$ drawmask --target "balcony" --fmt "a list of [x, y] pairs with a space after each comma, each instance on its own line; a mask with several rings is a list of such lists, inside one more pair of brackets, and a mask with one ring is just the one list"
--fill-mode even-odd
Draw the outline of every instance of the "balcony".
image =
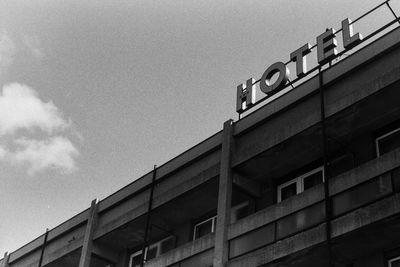
[[[331, 179], [329, 185], [332, 204], [333, 218], [331, 222], [331, 233], [335, 255], [339, 255], [337, 261], [346, 263], [356, 256], [384, 246], [388, 247], [400, 238], [399, 226], [400, 218], [399, 214], [400, 210], [400, 148]], [[241, 266], [245, 263], [249, 266], [259, 266], [285, 258], [284, 266], [308, 266], [312, 260], [314, 265], [319, 261], [322, 267], [325, 254], [323, 247], [326, 239], [326, 228], [324, 193], [323, 185], [321, 184], [300, 194], [262, 210], [231, 225], [229, 229], [229, 241], [230, 261], [228, 266]], [[308, 252], [309, 257], [302, 257], [302, 262], [295, 260], [296, 254], [311, 248], [315, 254]], [[374, 240], [374, 236], [371, 232], [384, 236], [378, 245]], [[364, 230], [372, 226], [367, 237], [362, 238]], [[363, 246], [357, 244], [364, 239]], [[392, 232], [395, 227], [397, 231]]]
[[[389, 247], [400, 239], [399, 223], [400, 219], [400, 149], [398, 149], [333, 178], [329, 182], [333, 213], [331, 228], [333, 249], [337, 262], [345, 264], [355, 257], [383, 247]], [[232, 224], [228, 227], [229, 251], [229, 266], [262, 266], [273, 262], [273, 266], [310, 266], [311, 263], [323, 266], [326, 255], [325, 243], [326, 239], [326, 222], [323, 183], [302, 193], [259, 211]], [[145, 266], [211, 266], [213, 257], [214, 235], [211, 234], [177, 248], [152, 260], [147, 262]], [[386, 238], [379, 238], [379, 243], [373, 241], [377, 234]], [[298, 257], [307, 251], [307, 257]]]

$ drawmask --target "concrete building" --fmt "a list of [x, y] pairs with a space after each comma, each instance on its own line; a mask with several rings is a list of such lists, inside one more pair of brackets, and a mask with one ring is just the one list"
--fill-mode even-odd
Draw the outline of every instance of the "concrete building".
[[[237, 121], [226, 120], [222, 130], [101, 201], [93, 201], [90, 207], [17, 250], [4, 256], [0, 262], [0, 266], [19, 267], [43, 266], [50, 267], [78, 266], [83, 267], [138, 267], [144, 257], [146, 267], [183, 266], [295, 266], [400, 267], [400, 26], [394, 29], [376, 38], [347, 57], [324, 68], [286, 93]], [[396, 19], [388, 26], [396, 26], [400, 20]]]

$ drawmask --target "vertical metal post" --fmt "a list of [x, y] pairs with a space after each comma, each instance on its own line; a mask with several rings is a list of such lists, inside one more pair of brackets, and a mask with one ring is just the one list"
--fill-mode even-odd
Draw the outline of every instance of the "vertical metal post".
[[330, 267], [334, 267], [334, 262], [332, 253], [331, 242], [331, 203], [329, 189], [329, 179], [330, 175], [329, 164], [329, 155], [328, 140], [326, 132], [326, 126], [325, 121], [326, 117], [325, 112], [324, 91], [323, 74], [321, 67], [319, 67], [319, 80], [320, 102], [321, 125], [322, 135], [323, 158], [324, 174], [325, 181], [324, 184], [325, 210], [326, 216], [326, 241], [328, 253], [328, 262]]
[[5, 252], [3, 260], [1, 267], [9, 267], [9, 257], [8, 252]]
[[148, 244], [148, 238], [150, 230], [150, 226], [151, 214], [153, 198], [155, 184], [156, 176], [156, 165], [154, 165], [152, 180], [150, 191], [149, 201], [147, 215], [146, 219], [146, 223], [144, 239], [142, 250], [142, 253], [140, 266], [143, 267], [146, 260], [145, 253], [146, 248]]
[[93, 236], [94, 230], [96, 226], [97, 220], [97, 210], [98, 206], [96, 198], [91, 202], [91, 206], [89, 212], [87, 224], [86, 228], [85, 233], [82, 249], [79, 263], [79, 267], [89, 267], [90, 265], [91, 258], [93, 247]]
[[216, 267], [225, 267], [228, 260], [229, 249], [227, 235], [227, 229], [230, 223], [230, 216], [232, 193], [232, 179], [231, 158], [234, 144], [233, 131], [233, 120], [229, 120], [224, 123], [224, 126], [222, 136], [222, 143], [220, 167], [219, 180], [218, 200], [217, 219], [215, 238], [213, 266]]
[[47, 243], [48, 233], [49, 230], [47, 228], [44, 236], [44, 240], [42, 246], [41, 252], [39, 260], [38, 267], [41, 267], [42, 265], [43, 258], [45, 249]]

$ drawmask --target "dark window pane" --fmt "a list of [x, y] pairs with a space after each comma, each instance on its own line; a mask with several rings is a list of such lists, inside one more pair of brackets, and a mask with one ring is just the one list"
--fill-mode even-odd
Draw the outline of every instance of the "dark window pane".
[[378, 140], [379, 152], [380, 156], [381, 155], [395, 149], [396, 148], [400, 147], [400, 131], [397, 131], [390, 135]]
[[292, 183], [294, 184], [291, 184], [282, 188], [281, 189], [281, 201], [282, 201], [292, 196], [296, 195], [297, 191], [296, 190], [296, 183]]
[[212, 220], [209, 220], [205, 222], [200, 224], [195, 227], [195, 239], [196, 239], [212, 232]]
[[323, 174], [322, 170], [304, 178], [304, 190], [306, 190], [310, 188], [323, 182]]
[[135, 267], [140, 266], [140, 265], [142, 254], [140, 254], [134, 257], [132, 257], [131, 266], [131, 267]]
[[150, 260], [156, 257], [157, 255], [157, 253], [158, 247], [152, 247], [154, 248], [149, 248], [147, 252], [146, 260]]

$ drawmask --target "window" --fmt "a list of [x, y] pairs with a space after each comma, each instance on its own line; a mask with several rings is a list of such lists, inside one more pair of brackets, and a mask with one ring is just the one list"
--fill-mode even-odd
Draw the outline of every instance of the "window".
[[142, 256], [142, 252], [141, 250], [136, 252], [132, 254], [131, 254], [129, 262], [129, 267], [139, 267], [141, 262]]
[[398, 128], [385, 134], [377, 138], [375, 142], [376, 144], [376, 152], [378, 157], [398, 147], [400, 147], [400, 128]]
[[400, 267], [400, 256], [389, 260], [388, 262], [388, 266], [391, 267]]
[[[147, 261], [153, 259], [162, 254], [174, 248], [175, 246], [175, 238], [174, 236], [170, 236], [158, 242], [150, 245], [150, 246], [145, 249], [145, 260]], [[132, 254], [131, 254], [129, 262], [129, 267], [136, 267], [140, 266], [141, 259], [142, 255], [142, 250], [140, 250], [136, 252]]]
[[323, 183], [324, 179], [324, 171], [322, 166], [318, 168], [313, 170], [291, 180], [278, 186], [277, 191], [277, 197], [278, 197], [277, 201], [280, 202], [284, 200], [300, 193], [321, 183]]
[[217, 217], [215, 216], [212, 217], [207, 219], [199, 223], [194, 226], [194, 231], [193, 240], [194, 240], [206, 235], [215, 231], [216, 221]]

